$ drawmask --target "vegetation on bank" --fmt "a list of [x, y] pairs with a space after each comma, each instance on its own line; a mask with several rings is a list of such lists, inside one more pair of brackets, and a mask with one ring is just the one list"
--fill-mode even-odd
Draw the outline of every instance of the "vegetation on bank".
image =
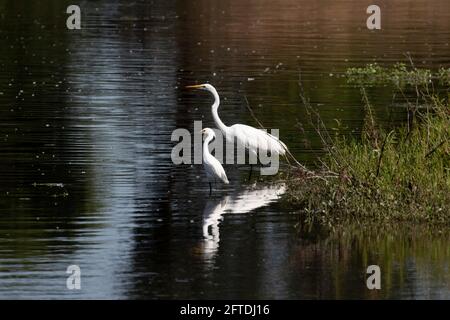
[[[409, 68], [402, 64], [398, 64], [391, 68], [384, 68], [372, 63], [364, 68], [350, 68], [346, 74], [348, 82], [360, 88], [366, 115], [365, 123], [360, 137], [330, 136], [317, 114], [302, 95], [302, 99], [311, 116], [311, 123], [319, 123], [316, 128], [327, 152], [320, 160], [321, 166], [320, 172], [313, 172], [302, 169], [291, 170], [288, 180], [289, 187], [288, 196], [289, 203], [306, 213], [306, 219], [331, 225], [348, 221], [367, 222], [375, 219], [388, 222], [407, 221], [419, 221], [440, 224], [450, 224], [450, 109], [448, 88], [450, 76], [450, 69], [442, 69], [435, 73], [425, 69]], [[378, 125], [365, 90], [368, 86], [376, 85], [382, 83], [391, 83], [402, 93], [407, 105], [408, 122], [401, 126], [390, 130]], [[404, 92], [409, 85], [417, 97], [414, 102], [408, 101]]]

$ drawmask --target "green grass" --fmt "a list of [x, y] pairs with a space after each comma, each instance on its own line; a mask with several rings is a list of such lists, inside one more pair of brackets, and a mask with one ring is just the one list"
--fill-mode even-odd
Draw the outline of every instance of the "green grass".
[[398, 86], [404, 86], [408, 85], [419, 86], [429, 86], [433, 81], [442, 86], [450, 86], [450, 68], [441, 68], [434, 72], [429, 69], [411, 67], [413, 68], [409, 68], [403, 63], [395, 63], [391, 68], [380, 67], [377, 63], [373, 63], [361, 68], [350, 68], [346, 70], [347, 83], [359, 86], [374, 86], [394, 84]]
[[[368, 78], [364, 76], [361, 87], [366, 103], [366, 117], [364, 129], [360, 137], [339, 136], [331, 139], [322, 129], [321, 135], [327, 154], [320, 159], [321, 171], [307, 173], [300, 169], [290, 173], [287, 179], [289, 186], [287, 198], [290, 204], [305, 212], [306, 218], [326, 224], [344, 223], [357, 221], [362, 223], [375, 220], [391, 223], [403, 221], [450, 225], [450, 107], [448, 97], [430, 94], [428, 80], [421, 84], [415, 83], [421, 105], [410, 106], [413, 117], [411, 122], [389, 131], [379, 127], [374, 119], [364, 88]], [[405, 70], [406, 74], [402, 75], [398, 69], [387, 72], [385, 68], [375, 72], [375, 78], [380, 78], [376, 72], [393, 75], [398, 79], [404, 77], [417, 79], [431, 72], [420, 70]], [[363, 69], [358, 69], [357, 78], [363, 74]], [[356, 81], [349, 72], [349, 82]], [[449, 75], [443, 71], [444, 77]]]

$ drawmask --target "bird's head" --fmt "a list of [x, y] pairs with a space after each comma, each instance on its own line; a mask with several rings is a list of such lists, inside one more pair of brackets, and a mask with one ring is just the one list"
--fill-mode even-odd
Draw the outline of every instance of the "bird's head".
[[212, 85], [205, 83], [207, 84], [191, 85], [187, 86], [184, 88], [190, 89], [203, 90], [212, 92], [216, 90], [215, 89]]
[[201, 130], [201, 132], [204, 138], [208, 137], [209, 136], [215, 137], [215, 135], [214, 130], [213, 130], [209, 128], [205, 128]]

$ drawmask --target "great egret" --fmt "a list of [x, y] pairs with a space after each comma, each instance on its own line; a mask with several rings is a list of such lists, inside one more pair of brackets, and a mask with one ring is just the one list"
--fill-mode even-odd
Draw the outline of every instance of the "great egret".
[[209, 181], [210, 193], [211, 194], [212, 189], [211, 185], [211, 181], [215, 181], [216, 178], [222, 181], [223, 183], [228, 184], [229, 182], [225, 172], [221, 164], [209, 151], [208, 146], [212, 139], [215, 138], [215, 134], [213, 130], [209, 128], [205, 128], [201, 131], [205, 136], [203, 147], [203, 165], [207, 175]]
[[[287, 146], [276, 137], [262, 130], [243, 124], [235, 124], [231, 126], [226, 126], [219, 117], [218, 112], [218, 108], [220, 104], [220, 98], [215, 88], [209, 84], [201, 84], [199, 85], [194, 85], [188, 86], [185, 88], [205, 90], [211, 93], [214, 98], [214, 102], [211, 107], [212, 115], [216, 125], [222, 132], [228, 142], [233, 143], [236, 139], [237, 144], [246, 148], [254, 155], [255, 159], [257, 159], [258, 151], [266, 154], [271, 153], [271, 155], [276, 154], [284, 156], [287, 150]], [[251, 166], [252, 171], [252, 163]]]

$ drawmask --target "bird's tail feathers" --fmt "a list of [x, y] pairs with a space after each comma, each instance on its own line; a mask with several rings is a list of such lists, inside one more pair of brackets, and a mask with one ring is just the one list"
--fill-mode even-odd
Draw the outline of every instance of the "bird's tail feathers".
[[224, 172], [221, 176], [221, 178], [224, 183], [225, 184], [229, 184], [229, 181], [225, 173]]
[[288, 148], [278, 137], [274, 136], [271, 134], [267, 132], [265, 133], [268, 135], [273, 139], [280, 145], [282, 149], [280, 153], [280, 154], [284, 155], [288, 149]]

